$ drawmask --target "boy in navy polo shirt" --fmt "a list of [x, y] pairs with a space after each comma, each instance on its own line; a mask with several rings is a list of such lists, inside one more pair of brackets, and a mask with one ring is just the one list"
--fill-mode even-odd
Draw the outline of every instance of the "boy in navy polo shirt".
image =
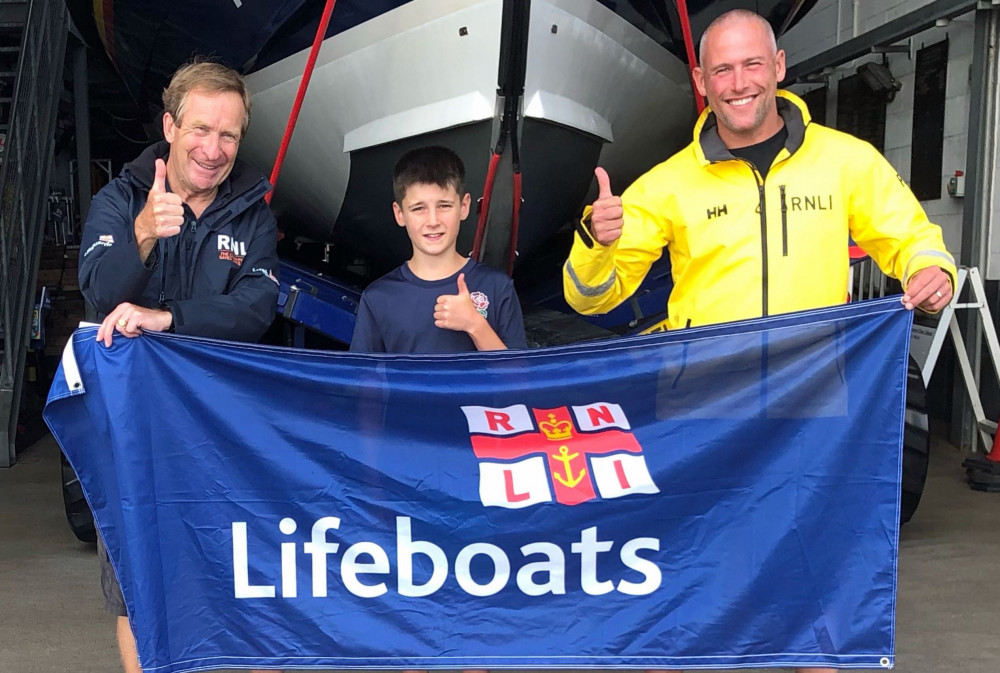
[[460, 158], [448, 148], [432, 146], [411, 150], [402, 156], [395, 167], [393, 179], [394, 197], [393, 209], [397, 223], [406, 229], [413, 251], [411, 259], [370, 285], [362, 294], [350, 350], [357, 352], [446, 353], [526, 347], [521, 310], [511, 279], [501, 272], [464, 257], [457, 252], [456, 243], [460, 225], [469, 214], [471, 197], [464, 189], [464, 166]]

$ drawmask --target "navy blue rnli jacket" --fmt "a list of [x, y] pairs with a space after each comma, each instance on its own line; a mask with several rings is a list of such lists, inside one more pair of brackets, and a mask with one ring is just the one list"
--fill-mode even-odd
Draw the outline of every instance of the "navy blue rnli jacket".
[[274, 315], [278, 293], [275, 219], [263, 199], [270, 185], [260, 173], [238, 160], [226, 180], [220, 185], [215, 199], [197, 219], [185, 204], [185, 222], [179, 235], [159, 240], [144, 264], [140, 259], [134, 233], [134, 221], [143, 208], [154, 178], [156, 157], [166, 159], [170, 146], [163, 141], [147, 148], [138, 158], [125, 166], [119, 176], [101, 190], [93, 200], [83, 232], [79, 268], [80, 288], [102, 318], [123, 302], [169, 310], [173, 316], [173, 328], [176, 333], [240, 341], [257, 341], [270, 325]]

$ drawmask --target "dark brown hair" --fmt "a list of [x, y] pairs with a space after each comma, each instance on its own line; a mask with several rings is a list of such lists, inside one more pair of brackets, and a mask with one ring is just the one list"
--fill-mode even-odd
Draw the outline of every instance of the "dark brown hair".
[[393, 190], [396, 203], [401, 204], [408, 188], [415, 184], [433, 184], [442, 188], [453, 187], [461, 198], [465, 195], [465, 169], [462, 160], [453, 150], [440, 146], [427, 146], [408, 151], [398, 160], [393, 173]]

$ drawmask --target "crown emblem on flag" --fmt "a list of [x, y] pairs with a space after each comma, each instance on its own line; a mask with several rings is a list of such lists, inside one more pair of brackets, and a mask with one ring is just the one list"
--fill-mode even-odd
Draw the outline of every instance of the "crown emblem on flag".
[[647, 467], [642, 448], [631, 431], [631, 426], [621, 406], [613, 403], [598, 402], [592, 404], [541, 409], [518, 405], [501, 408], [462, 406], [468, 423], [473, 451], [480, 460], [480, 497], [484, 505], [516, 509], [551, 502], [567, 505], [575, 505], [597, 499], [607, 500], [621, 497], [659, 492]]
[[550, 441], [562, 441], [572, 438], [572, 424], [567, 420], [557, 420], [555, 414], [549, 412], [547, 421], [541, 421], [538, 426], [541, 430]]

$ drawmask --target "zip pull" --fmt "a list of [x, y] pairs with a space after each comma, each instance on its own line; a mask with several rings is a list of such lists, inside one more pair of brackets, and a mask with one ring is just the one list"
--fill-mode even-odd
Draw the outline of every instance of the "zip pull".
[[160, 248], [160, 262], [159, 304], [162, 308], [165, 302], [166, 275], [167, 261], [167, 245], [166, 241], [161, 239], [157, 244]]
[[780, 195], [780, 200], [782, 223], [782, 234], [783, 256], [788, 257], [788, 241], [787, 220], [786, 185], [779, 185]]

